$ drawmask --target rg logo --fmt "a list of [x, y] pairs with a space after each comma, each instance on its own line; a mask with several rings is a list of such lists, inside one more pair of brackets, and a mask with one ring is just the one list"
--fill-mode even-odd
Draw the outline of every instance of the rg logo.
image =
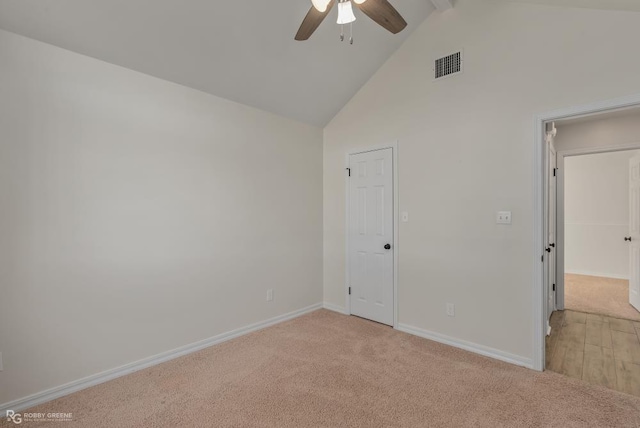
[[16, 413], [16, 412], [12, 410], [8, 410], [7, 409], [6, 414], [7, 421], [11, 421], [15, 424], [21, 424], [22, 422], [22, 418], [20, 413]]

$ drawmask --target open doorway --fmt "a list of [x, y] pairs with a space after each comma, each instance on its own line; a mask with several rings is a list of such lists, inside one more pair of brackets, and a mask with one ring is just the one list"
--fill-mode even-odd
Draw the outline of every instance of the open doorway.
[[634, 246], [630, 218], [639, 216], [631, 202], [630, 191], [634, 191], [635, 179], [631, 171], [640, 163], [640, 149], [567, 156], [564, 160], [562, 191], [564, 207], [564, 254], [558, 254], [558, 258], [564, 256], [564, 280], [563, 295], [564, 309], [630, 320], [640, 321], [640, 311], [633, 306], [640, 307], [635, 288], [629, 287], [630, 273], [635, 264], [634, 258], [630, 256]]
[[547, 290], [545, 302], [548, 335], [545, 340], [546, 368], [579, 379], [640, 396], [640, 108], [629, 108], [580, 117], [565, 117], [546, 124], [545, 184], [544, 188], [545, 208], [544, 230], [545, 242], [544, 274]]

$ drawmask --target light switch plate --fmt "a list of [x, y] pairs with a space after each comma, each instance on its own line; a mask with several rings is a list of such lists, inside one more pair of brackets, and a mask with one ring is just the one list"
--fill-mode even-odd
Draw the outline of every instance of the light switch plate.
[[0, 351], [0, 371], [3, 371], [2, 357], [2, 353]]
[[408, 222], [409, 220], [409, 216], [408, 212], [402, 212], [401, 216], [402, 220], [402, 222]]
[[508, 224], [508, 225], [512, 224], [512, 212], [510, 211], [498, 211], [496, 217], [496, 223], [499, 224]]

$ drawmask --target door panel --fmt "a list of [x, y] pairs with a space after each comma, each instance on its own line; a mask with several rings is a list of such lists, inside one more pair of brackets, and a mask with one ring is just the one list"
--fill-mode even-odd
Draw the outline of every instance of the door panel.
[[630, 263], [629, 272], [629, 300], [630, 304], [640, 311], [640, 157], [634, 157], [630, 159], [629, 176], [629, 234], [631, 238], [629, 254]]
[[[393, 279], [394, 275], [393, 220], [393, 157], [392, 149], [384, 149], [350, 156], [350, 167], [352, 172], [349, 183], [350, 196], [349, 241], [349, 285], [351, 289], [351, 313], [355, 315], [389, 325], [393, 325]], [[384, 248], [389, 243], [390, 249]]]

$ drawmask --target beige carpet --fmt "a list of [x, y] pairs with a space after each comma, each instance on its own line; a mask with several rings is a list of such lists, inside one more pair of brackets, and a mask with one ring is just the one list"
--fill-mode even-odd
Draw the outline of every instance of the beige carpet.
[[302, 317], [112, 381], [32, 409], [39, 412], [73, 412], [74, 421], [69, 423], [27, 424], [21, 426], [144, 427], [470, 427], [640, 427], [640, 398], [595, 386], [551, 372], [538, 373], [399, 332], [376, 323], [320, 310]]
[[626, 280], [571, 274], [565, 274], [565, 309], [575, 310], [573, 311], [592, 313], [605, 315], [613, 317], [640, 321], [640, 313], [629, 304], [628, 280]]

